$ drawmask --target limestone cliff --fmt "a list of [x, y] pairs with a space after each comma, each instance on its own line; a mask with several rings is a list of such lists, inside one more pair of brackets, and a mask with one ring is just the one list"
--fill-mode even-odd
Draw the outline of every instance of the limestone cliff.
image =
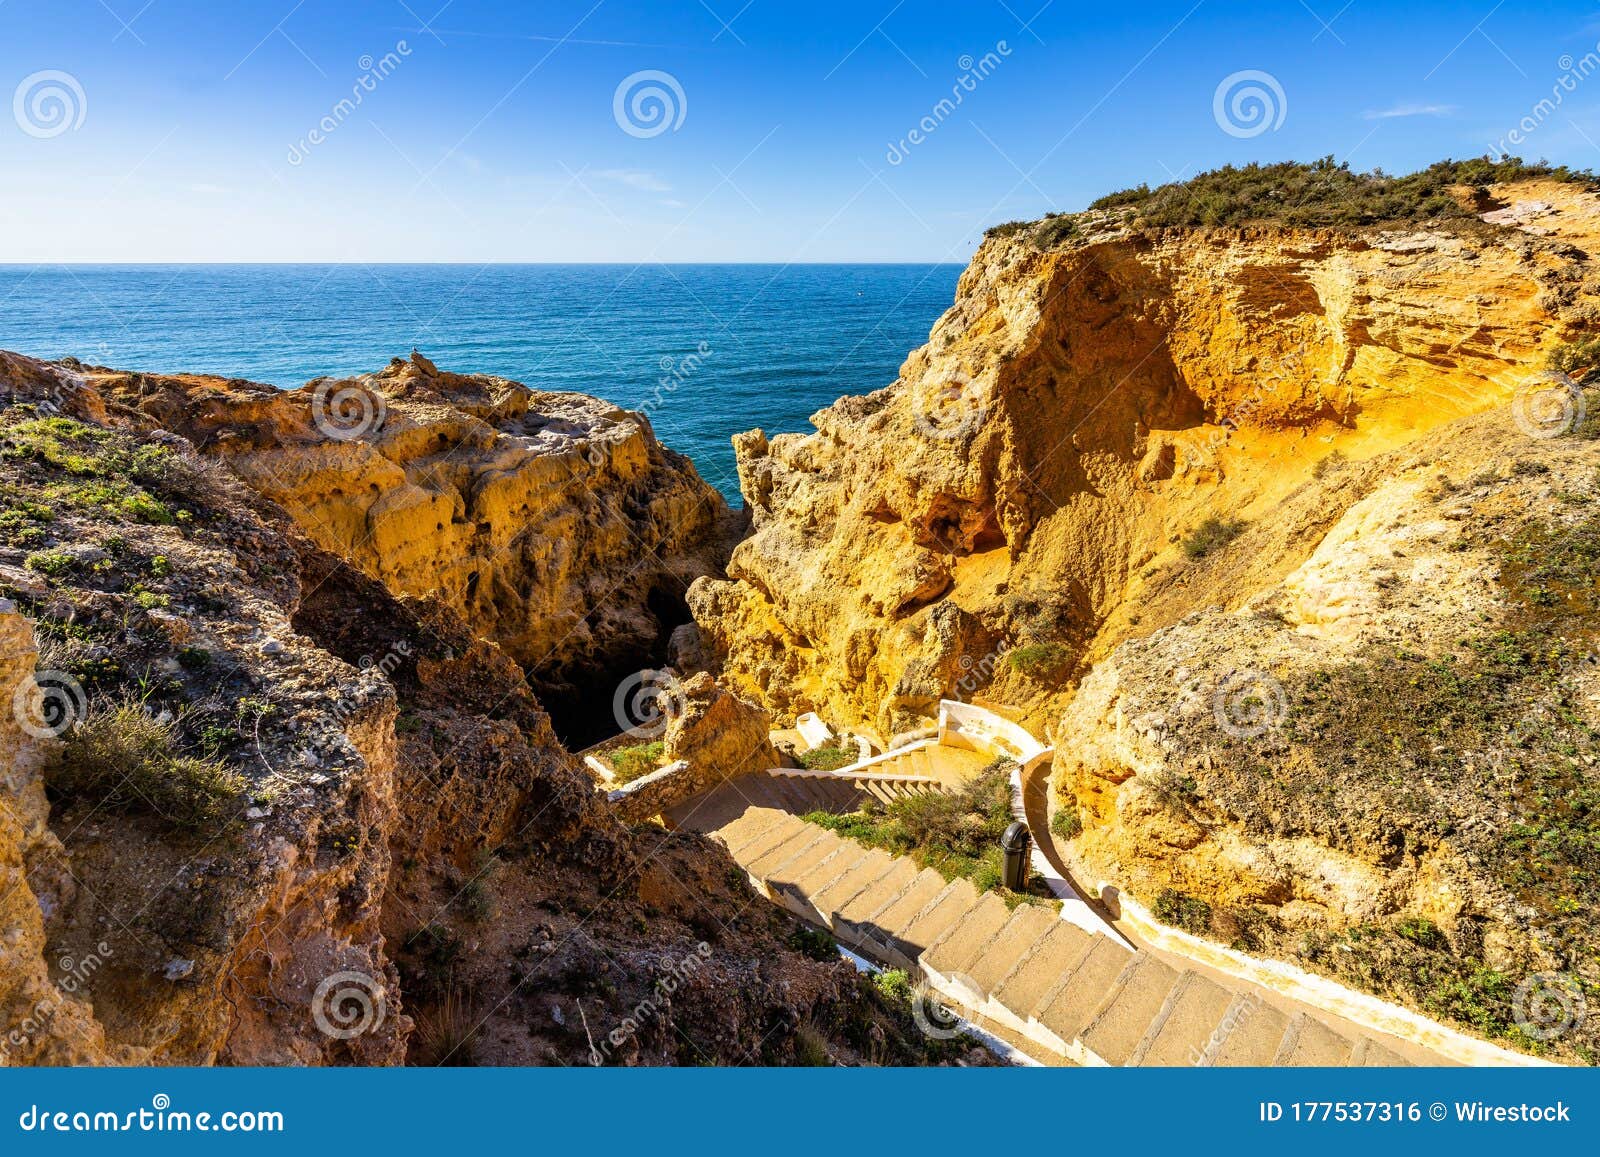
[[[511, 649], [462, 617], [447, 588], [416, 598], [318, 545], [277, 502], [262, 458], [201, 452], [170, 428], [268, 440], [288, 429], [292, 408], [241, 385], [147, 379], [0, 354], [0, 863], [4, 928], [0, 949], [0, 1064], [666, 1063], [926, 1062], [932, 1046], [842, 959], [816, 960], [791, 918], [762, 906], [724, 851], [697, 836], [625, 826], [563, 744]], [[630, 486], [662, 484], [667, 501], [700, 485], [633, 425], [596, 462], [623, 473], [590, 493], [634, 520], [610, 523], [520, 443], [445, 414], [469, 434], [469, 491], [524, 485], [563, 537], [577, 503], [624, 558], [589, 558], [587, 574], [550, 567], [520, 591], [521, 608], [592, 595], [630, 566], [655, 577], [687, 562], [666, 550], [640, 561], [625, 530], [649, 525], [650, 502], [632, 504]], [[320, 447], [306, 430], [278, 460], [290, 472], [327, 460], [335, 480], [357, 473], [340, 438]], [[487, 625], [523, 642], [539, 624], [487, 615]], [[551, 409], [589, 415], [599, 403], [557, 398]], [[543, 542], [553, 527], [532, 519], [522, 531]], [[391, 383], [403, 413], [417, 395]], [[419, 362], [394, 377], [433, 374]]]
[[1188, 568], [1182, 541], [1210, 516], [1249, 519], [1273, 508], [1332, 453], [1365, 459], [1462, 415], [1507, 401], [1593, 304], [1576, 300], [1592, 276], [1586, 252], [1600, 236], [1600, 201], [1578, 184], [1538, 181], [1491, 191], [1488, 204], [1536, 203], [1526, 227], [1427, 221], [1396, 228], [1308, 229], [1268, 224], [1224, 229], [1143, 229], [1112, 210], [1081, 215], [1067, 241], [1043, 248], [1029, 232], [991, 235], [960, 280], [956, 301], [888, 389], [842, 400], [813, 416], [815, 434], [734, 439], [754, 531], [732, 556], [727, 581], [701, 580], [689, 597], [703, 639], [731, 684], [759, 697], [783, 719], [814, 709], [842, 725], [872, 725], [885, 737], [920, 722], [940, 696], [982, 694], [1030, 709], [1035, 724], [1048, 727], [1075, 677], [1124, 638], [1211, 602], [1230, 602], [1297, 562], [1326, 523], [1309, 524], [1217, 582]]
[[687, 619], [683, 593], [694, 578], [719, 572], [737, 526], [720, 495], [700, 479], [689, 462], [657, 442], [646, 418], [581, 395], [535, 391], [510, 380], [444, 372], [416, 354], [353, 380], [321, 379], [293, 392], [217, 378], [86, 371], [83, 378], [114, 407], [127, 406], [192, 442], [291, 513], [313, 542], [352, 563], [396, 594], [438, 599], [515, 658], [576, 740], [592, 741], [606, 733], [607, 719], [589, 719], [594, 687], [609, 688], [651, 656], [663, 659], [670, 631]]

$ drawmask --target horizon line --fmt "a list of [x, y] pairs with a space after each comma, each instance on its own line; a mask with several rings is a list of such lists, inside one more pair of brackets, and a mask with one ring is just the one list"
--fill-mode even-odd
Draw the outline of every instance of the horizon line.
[[493, 260], [404, 261], [316, 260], [279, 261], [240, 260], [230, 261], [144, 260], [73, 260], [13, 261], [0, 262], [0, 269], [19, 269], [58, 266], [206, 266], [227, 267], [250, 266], [349, 266], [355, 268], [374, 266], [420, 267], [489, 266], [523, 267], [530, 266], [648, 267], [653, 266], [826, 266], [849, 265], [875, 266], [883, 265], [967, 265], [970, 260], [946, 259], [853, 259], [798, 261], [771, 260], [639, 261], [575, 261]]

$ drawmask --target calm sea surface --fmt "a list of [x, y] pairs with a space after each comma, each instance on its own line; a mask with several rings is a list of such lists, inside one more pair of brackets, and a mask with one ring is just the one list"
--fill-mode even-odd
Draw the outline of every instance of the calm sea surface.
[[43, 358], [73, 355], [86, 362], [152, 372], [207, 372], [293, 387], [317, 376], [365, 373], [416, 347], [446, 370], [500, 374], [536, 388], [583, 391], [631, 409], [646, 408], [662, 440], [692, 457], [704, 477], [738, 503], [730, 435], [759, 425], [770, 433], [809, 430], [808, 415], [846, 393], [867, 393], [892, 382], [907, 351], [925, 342], [932, 323], [952, 301], [961, 266], [953, 265], [510, 265], [0, 266], [0, 347]]

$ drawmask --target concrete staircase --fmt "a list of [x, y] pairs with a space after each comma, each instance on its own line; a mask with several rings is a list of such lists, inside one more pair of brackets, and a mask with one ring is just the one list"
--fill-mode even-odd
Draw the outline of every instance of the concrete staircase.
[[992, 756], [973, 751], [941, 745], [935, 740], [926, 740], [886, 753], [872, 761], [867, 770], [879, 775], [916, 777], [933, 780], [950, 787], [958, 786], [968, 781], [992, 760]]
[[804, 822], [796, 815], [812, 810], [853, 811], [868, 789], [822, 777], [752, 775], [725, 785], [677, 810], [670, 821], [718, 837], [766, 895], [799, 917], [830, 930], [843, 945], [885, 966], [905, 968], [965, 1010], [1023, 1038], [1040, 1059], [1109, 1065], [1388, 1065], [1409, 1063], [1385, 1045], [1351, 1028], [1336, 1029], [1318, 1015], [1226, 978], [1214, 978], [1061, 919], [1054, 906], [1023, 904], [1013, 910], [995, 893], [980, 894], [967, 880], [947, 882], [937, 873]]

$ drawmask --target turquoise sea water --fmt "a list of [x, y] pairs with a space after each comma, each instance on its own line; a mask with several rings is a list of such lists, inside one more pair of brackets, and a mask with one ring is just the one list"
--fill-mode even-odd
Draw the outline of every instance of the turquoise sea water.
[[151, 372], [208, 372], [292, 387], [318, 376], [368, 372], [416, 347], [446, 370], [500, 374], [539, 388], [588, 392], [627, 408], [646, 407], [662, 441], [693, 458], [703, 475], [738, 504], [730, 435], [759, 425], [770, 433], [809, 430], [808, 415], [846, 393], [867, 393], [892, 382], [907, 351], [925, 342], [931, 325], [952, 300], [961, 265], [421, 265], [75, 266], [0, 266], [0, 347], [47, 359], [73, 355], [86, 362]]

